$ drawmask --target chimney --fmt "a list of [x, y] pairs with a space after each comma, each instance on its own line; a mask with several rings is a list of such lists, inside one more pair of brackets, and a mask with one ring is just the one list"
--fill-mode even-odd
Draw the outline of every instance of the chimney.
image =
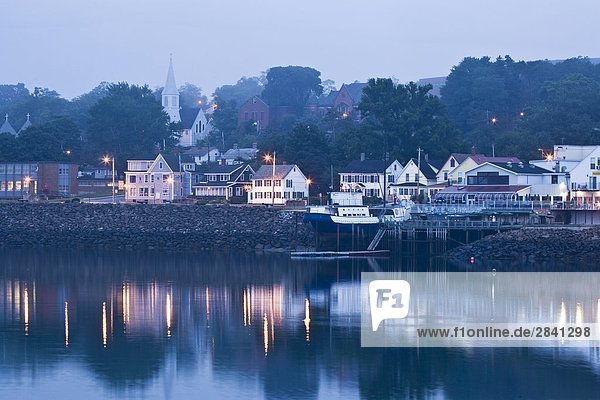
[[365, 153], [363, 152], [361, 153], [360, 154], [360, 159], [361, 161], [365, 161]]
[[519, 164], [518, 164], [520, 168], [524, 168], [524, 166], [523, 162], [519, 162]]
[[471, 155], [474, 155], [472, 156], [476, 155], [476, 147], [473, 145], [471, 148]]
[[252, 145], [252, 149], [257, 149], [257, 142], [253, 142]]

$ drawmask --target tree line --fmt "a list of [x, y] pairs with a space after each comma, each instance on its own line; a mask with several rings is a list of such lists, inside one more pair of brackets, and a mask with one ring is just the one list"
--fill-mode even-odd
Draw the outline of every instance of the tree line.
[[[273, 67], [259, 77], [243, 77], [236, 84], [220, 86], [213, 94], [213, 135], [200, 145], [216, 145], [225, 149], [236, 143], [241, 147], [248, 147], [256, 141], [263, 152], [277, 151], [278, 159], [297, 164], [316, 182], [319, 191], [326, 191], [330, 184], [330, 165], [337, 169], [364, 153], [371, 159], [397, 159], [404, 163], [415, 155], [419, 146], [433, 159], [443, 159], [451, 152], [469, 152], [474, 146], [479, 153], [491, 154], [493, 145], [496, 155], [515, 155], [525, 160], [539, 157], [538, 148], [549, 149], [556, 143], [596, 144], [600, 142], [600, 67], [584, 57], [558, 62], [542, 61], [516, 62], [506, 55], [497, 59], [468, 57], [452, 68], [439, 97], [431, 95], [431, 85], [420, 86], [414, 83], [400, 84], [389, 78], [370, 78], [359, 106], [360, 122], [341, 116], [334, 109], [324, 116], [311, 113], [306, 105], [335, 88], [333, 80], [322, 81], [319, 70], [302, 66]], [[170, 123], [161, 106], [161, 89], [152, 90], [147, 86], [103, 82], [91, 91], [72, 100], [66, 100], [53, 90], [37, 87], [31, 92], [22, 84], [0, 86], [0, 114], [9, 113], [16, 130], [24, 123], [26, 114], [31, 113], [34, 125], [19, 135], [0, 134], [0, 161], [67, 160], [95, 165], [105, 153], [115, 155], [119, 169], [123, 169], [127, 158], [151, 156], [160, 148], [174, 149], [180, 125]], [[271, 124], [266, 132], [258, 132], [251, 123], [238, 125], [237, 108], [254, 95], [261, 96], [271, 107], [284, 106], [290, 111], [286, 117]], [[179, 89], [182, 107], [209, 107], [208, 100], [199, 87], [187, 83]]]

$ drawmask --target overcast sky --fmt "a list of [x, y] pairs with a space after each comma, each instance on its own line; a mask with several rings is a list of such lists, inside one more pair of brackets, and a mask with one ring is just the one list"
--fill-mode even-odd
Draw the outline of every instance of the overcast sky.
[[310, 65], [322, 72], [322, 79], [333, 79], [338, 86], [345, 82], [364, 81], [370, 77], [394, 77], [403, 82], [420, 78], [445, 75], [465, 56], [495, 56], [509, 54], [516, 60], [557, 59], [579, 56], [600, 57], [600, 0], [499, 0], [494, 2], [482, 0], [296, 0], [97, 0], [2, 0], [0, 83], [24, 83], [31, 89], [35, 86], [49, 87], [70, 98], [91, 90], [101, 81], [146, 83], [153, 87], [164, 85], [170, 52], [173, 56], [177, 85], [188, 82], [200, 85], [209, 96], [218, 85], [235, 83], [241, 76], [255, 76], [273, 65]]

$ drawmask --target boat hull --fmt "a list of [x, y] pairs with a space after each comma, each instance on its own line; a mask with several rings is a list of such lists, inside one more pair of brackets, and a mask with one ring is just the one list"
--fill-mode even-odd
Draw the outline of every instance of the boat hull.
[[317, 233], [322, 234], [373, 234], [379, 229], [379, 219], [372, 217], [344, 217], [327, 214], [307, 213], [304, 217], [304, 222], [311, 224]]

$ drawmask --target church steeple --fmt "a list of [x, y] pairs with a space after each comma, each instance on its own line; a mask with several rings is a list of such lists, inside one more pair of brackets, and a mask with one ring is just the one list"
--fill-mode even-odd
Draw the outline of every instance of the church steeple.
[[8, 114], [5, 115], [5, 120], [1, 127], [0, 128], [0, 133], [9, 133], [13, 135], [16, 135], [16, 132], [8, 120]]
[[26, 116], [27, 118], [25, 122], [21, 128], [18, 133], [20, 134], [22, 132], [31, 126], [32, 124], [30, 120], [30, 115], [28, 112]]
[[162, 94], [162, 102], [163, 108], [170, 118], [171, 122], [180, 122], [181, 120], [179, 110], [179, 94], [175, 80], [174, 72], [172, 62], [172, 57], [171, 55], [168, 71], [167, 78]]

